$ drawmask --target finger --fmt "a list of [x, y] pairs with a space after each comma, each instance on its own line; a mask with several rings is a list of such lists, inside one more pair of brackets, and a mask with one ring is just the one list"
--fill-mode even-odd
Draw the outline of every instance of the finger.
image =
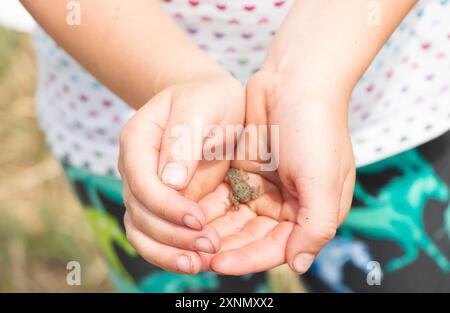
[[273, 165], [274, 158], [271, 156], [270, 137], [267, 131], [268, 127], [265, 125], [251, 124], [247, 123], [245, 128], [238, 142], [235, 157], [232, 163], [232, 167], [236, 168], [240, 168], [250, 173], [257, 173], [265, 179], [278, 185], [281, 185], [276, 168], [271, 169], [269, 165]]
[[283, 199], [282, 209], [280, 214], [279, 221], [292, 221], [290, 222], [296, 223], [298, 214], [298, 207], [299, 209], [298, 199], [293, 196], [290, 192], [285, 189], [281, 189], [281, 195]]
[[170, 98], [168, 95], [160, 94], [155, 97], [147, 104], [138, 111], [122, 130], [120, 148], [119, 169], [123, 180], [127, 182], [131, 192], [146, 208], [156, 215], [171, 222], [189, 227], [195, 229], [201, 229], [204, 224], [204, 217], [201, 208], [194, 202], [187, 199], [171, 188], [162, 183], [157, 174], [157, 168], [159, 156], [160, 141], [165, 123], [169, 112], [167, 108]]
[[225, 215], [214, 220], [208, 224], [215, 228], [219, 234], [220, 238], [223, 238], [232, 234], [238, 233], [248, 222], [256, 217], [256, 214], [250, 209], [246, 205], [242, 205], [239, 210], [232, 210], [228, 211]]
[[206, 223], [209, 223], [215, 219], [225, 215], [229, 211], [231, 207], [230, 194], [231, 190], [228, 184], [222, 182], [214, 191], [208, 194], [201, 199], [198, 202], [204, 213]]
[[[272, 219], [265, 217], [257, 217], [252, 219], [237, 233], [232, 234], [227, 236], [222, 239], [221, 243], [221, 247], [220, 251], [224, 251], [232, 249], [237, 249], [251, 242], [262, 238], [270, 232], [278, 223], [278, 222]], [[217, 255], [213, 254], [206, 254], [200, 253], [206, 261], [205, 263], [210, 264], [212, 259]]]
[[282, 211], [283, 199], [279, 190], [275, 185], [265, 178], [258, 174], [248, 173], [248, 178], [247, 182], [249, 186], [253, 188], [257, 195], [257, 198], [248, 202], [247, 204], [252, 210], [256, 212], [258, 216], [266, 216], [279, 221]]
[[220, 237], [216, 230], [212, 227], [207, 225], [201, 231], [197, 231], [165, 221], [148, 211], [130, 194], [124, 196], [126, 205], [130, 218], [135, 226], [143, 233], [152, 239], [164, 244], [183, 249], [195, 251], [200, 251], [208, 253], [214, 253], [220, 249]]
[[[311, 265], [315, 257], [323, 246], [331, 240], [335, 235], [338, 223], [340, 192], [341, 188], [337, 188], [333, 181], [318, 180], [304, 177], [295, 182], [299, 197], [299, 208], [296, 223], [289, 238], [286, 253], [288, 263], [293, 270], [299, 273], [303, 273], [307, 271]], [[335, 191], [339, 189], [339, 194]]]
[[[217, 131], [223, 133], [219, 126], [215, 129], [206, 129], [206, 125], [218, 125], [223, 117], [218, 114], [217, 110], [213, 110], [198, 103], [190, 103], [194, 101], [205, 101], [195, 96], [180, 96], [174, 95], [171, 100], [171, 108], [167, 126], [162, 136], [160, 156], [158, 168], [158, 172], [163, 182], [174, 189], [181, 190], [187, 186], [196, 172], [199, 162], [203, 157], [203, 150], [205, 143], [210, 135], [209, 131]], [[215, 144], [223, 145], [223, 136], [221, 141], [210, 140]], [[221, 160], [225, 159], [223, 155]]]
[[127, 238], [130, 243], [142, 257], [150, 263], [165, 270], [182, 274], [195, 274], [204, 268], [208, 267], [203, 261], [199, 254], [191, 251], [179, 249], [162, 244], [149, 238], [136, 228], [129, 217], [128, 213], [126, 213], [124, 219], [126, 230]]
[[258, 216], [248, 222], [238, 233], [232, 234], [227, 236], [222, 239], [221, 248], [221, 252], [233, 249], [237, 249], [242, 247], [254, 241], [264, 238], [274, 227], [278, 225], [277, 221], [267, 217], [262, 216]]
[[250, 273], [254, 273], [264, 271], [275, 267], [285, 263], [285, 253], [286, 243], [292, 230], [293, 224], [290, 222], [282, 222], [277, 225], [267, 236], [259, 240], [250, 243], [237, 249], [228, 250], [220, 253], [213, 257], [211, 261], [211, 269], [219, 273], [229, 275], [242, 275]]
[[280, 185], [279, 178], [274, 166], [273, 170], [268, 170], [267, 164], [275, 160], [272, 155], [272, 151], [270, 133], [268, 126], [266, 102], [267, 97], [266, 92], [269, 86], [261, 85], [266, 81], [258, 79], [257, 74], [247, 83], [246, 94], [246, 101], [247, 99], [245, 128], [241, 136], [237, 146], [236, 158], [232, 163], [233, 167], [245, 169], [248, 172], [257, 173], [275, 184]]

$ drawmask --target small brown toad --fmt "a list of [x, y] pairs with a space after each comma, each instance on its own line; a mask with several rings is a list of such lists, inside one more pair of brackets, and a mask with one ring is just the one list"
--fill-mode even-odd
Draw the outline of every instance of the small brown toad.
[[236, 210], [239, 209], [239, 203], [246, 203], [257, 198], [259, 196], [259, 192], [255, 188], [250, 186], [247, 182], [248, 178], [248, 173], [241, 169], [230, 168], [227, 173], [227, 176], [232, 190], [230, 194], [230, 199], [234, 206]]

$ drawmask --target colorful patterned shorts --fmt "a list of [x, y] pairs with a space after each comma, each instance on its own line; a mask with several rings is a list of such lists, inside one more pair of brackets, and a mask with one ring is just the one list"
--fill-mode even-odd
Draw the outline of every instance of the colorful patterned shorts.
[[[322, 250], [310, 271], [303, 277], [311, 291], [357, 292], [450, 291], [450, 131], [442, 136], [415, 149], [407, 151], [377, 163], [359, 169], [352, 210], [335, 238]], [[158, 292], [258, 292], [269, 291], [264, 273], [235, 277], [217, 275], [213, 273], [201, 273], [193, 276], [170, 273], [153, 266], [140, 257], [126, 240], [123, 222], [124, 206], [122, 200], [122, 185], [120, 180], [107, 176], [98, 176], [65, 163], [66, 174], [83, 204], [88, 219], [109, 266], [112, 280], [119, 291]]]

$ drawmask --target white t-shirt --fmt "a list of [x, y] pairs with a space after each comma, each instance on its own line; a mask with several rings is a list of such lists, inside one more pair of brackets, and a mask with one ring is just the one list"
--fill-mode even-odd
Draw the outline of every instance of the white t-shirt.
[[[351, 98], [349, 114], [350, 128], [357, 166], [362, 166], [385, 158], [430, 140], [450, 130], [450, 0], [421, 0], [404, 20], [377, 56], [356, 87]], [[39, 78], [37, 93], [37, 114], [50, 146], [57, 156], [71, 164], [99, 174], [119, 175], [116, 168], [118, 153], [118, 138], [120, 129], [135, 112], [88, 73], [39, 28], [35, 33], [35, 46], [38, 56]], [[243, 1], [195, 0], [162, 0], [162, 5], [191, 39], [211, 57], [219, 62], [244, 83], [261, 65], [273, 36], [294, 0], [247, 0]]]

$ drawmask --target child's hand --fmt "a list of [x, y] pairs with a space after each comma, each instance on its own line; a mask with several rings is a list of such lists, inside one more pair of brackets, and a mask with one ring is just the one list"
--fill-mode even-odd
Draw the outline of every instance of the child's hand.
[[[321, 93], [315, 93], [315, 88], [309, 86], [294, 74], [277, 74], [262, 71], [254, 76], [248, 88], [248, 121], [262, 123], [252, 119], [258, 116], [264, 103], [268, 118], [262, 124], [279, 125], [280, 135], [279, 151], [273, 151], [279, 162], [278, 174], [284, 188], [298, 200], [298, 209], [295, 226], [288, 241], [286, 252], [287, 261], [293, 270], [302, 273], [309, 268], [313, 260], [323, 246], [334, 237], [337, 228], [344, 220], [351, 206], [355, 176], [355, 167], [347, 121], [347, 106], [348, 100], [345, 95], [326, 91], [334, 90], [324, 85]], [[265, 94], [265, 99], [260, 98], [260, 94]]]
[[[121, 135], [119, 168], [124, 184], [124, 200], [127, 210], [125, 217], [125, 224], [128, 240], [147, 261], [166, 270], [182, 273], [194, 274], [209, 267], [205, 258], [195, 251], [214, 253], [220, 248], [220, 237], [213, 227], [205, 226], [205, 214], [196, 202], [205, 195], [213, 191], [223, 180], [230, 163], [226, 160], [198, 161], [208, 139], [201, 136], [200, 145], [196, 144], [198, 139], [192, 125], [200, 120], [203, 125], [216, 125], [220, 127], [227, 125], [241, 125], [244, 119], [245, 107], [244, 91], [242, 85], [229, 75], [201, 79], [169, 87], [154, 97], [135, 114], [124, 128]], [[236, 138], [232, 137], [223, 138], [221, 144], [234, 146]], [[192, 151], [191, 155], [183, 154], [180, 159], [179, 151]], [[193, 154], [197, 159], [192, 158]]]
[[[253, 244], [242, 247], [237, 250], [220, 253], [213, 259], [212, 267], [220, 272], [232, 274], [266, 270], [285, 262], [296, 272], [303, 273], [307, 270], [322, 247], [334, 237], [337, 227], [342, 223], [350, 209], [355, 179], [355, 170], [353, 154], [347, 126], [347, 100], [345, 96], [328, 92], [333, 89], [323, 85], [323, 92], [314, 94], [312, 86], [302, 87], [308, 84], [293, 75], [259, 71], [250, 81], [247, 88], [247, 102], [246, 125], [279, 125], [279, 150], [272, 146], [272, 157], [279, 160], [278, 172], [259, 172], [277, 185], [282, 194], [282, 204], [274, 207], [274, 212], [262, 214], [276, 219], [279, 223], [272, 223], [273, 230], [260, 228], [259, 233], [265, 233], [264, 238], [257, 240]], [[248, 171], [256, 172], [260, 169], [259, 165], [248, 161], [234, 163], [233, 166], [241, 167]], [[293, 225], [289, 236], [281, 236], [289, 227], [288, 223]], [[265, 244], [275, 241], [279, 244]], [[264, 257], [271, 254], [271, 258]]]
[[[286, 246], [286, 259], [291, 268], [301, 273], [306, 271], [319, 251], [334, 235], [337, 227], [344, 219], [351, 205], [355, 176], [355, 169], [351, 144], [347, 128], [347, 110], [350, 94], [368, 66], [403, 18], [415, 4], [416, 0], [395, 1], [383, 0], [379, 1], [382, 11], [390, 13], [383, 15], [383, 23], [375, 27], [367, 21], [367, 4], [357, 0], [339, 1], [317, 0], [313, 1], [295, 1], [272, 41], [261, 70], [252, 77], [247, 88], [247, 100], [246, 125], [279, 125], [280, 135], [279, 150], [272, 148], [272, 152], [279, 163], [278, 173], [260, 173], [281, 187], [284, 202], [279, 221], [286, 220], [296, 222]], [[212, 262], [212, 266], [223, 269], [239, 265], [241, 271], [252, 271], [251, 264], [266, 259], [262, 256], [270, 254], [275, 258], [286, 243], [270, 231], [267, 235], [271, 239], [280, 242], [279, 248], [264, 253], [264, 248], [255, 244], [252, 251], [236, 250], [237, 263], [233, 264], [229, 252], [217, 255]], [[242, 166], [251, 172], [260, 169], [250, 162], [241, 162], [237, 166]], [[259, 262], [259, 270], [271, 268], [270, 262]], [[287, 199], [295, 196], [295, 204]], [[295, 218], [291, 217], [295, 207]], [[225, 260], [227, 266], [220, 267]]]

